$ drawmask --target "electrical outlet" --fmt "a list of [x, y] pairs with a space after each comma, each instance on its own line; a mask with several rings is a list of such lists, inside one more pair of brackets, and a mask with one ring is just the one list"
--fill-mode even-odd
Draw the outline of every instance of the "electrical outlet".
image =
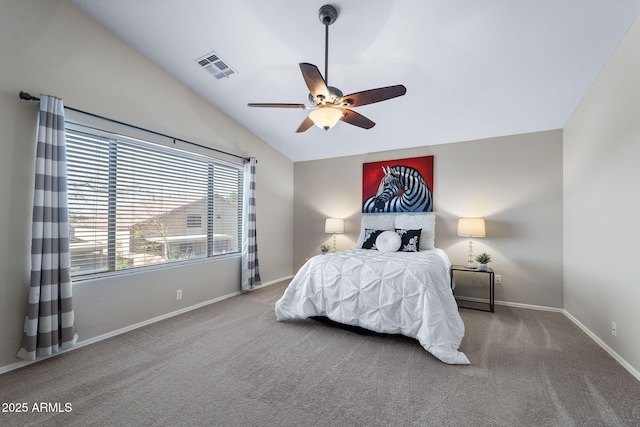
[[180, 289], [176, 291], [176, 300], [181, 300], [182, 298], [182, 290]]
[[502, 284], [502, 279], [501, 275], [495, 275], [495, 283], [498, 284]]
[[611, 332], [613, 336], [617, 336], [617, 324], [614, 322], [612, 322], [611, 327]]

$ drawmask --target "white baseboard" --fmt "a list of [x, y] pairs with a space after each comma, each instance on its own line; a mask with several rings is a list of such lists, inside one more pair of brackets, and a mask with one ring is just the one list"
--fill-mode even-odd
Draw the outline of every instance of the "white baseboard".
[[595, 334], [592, 332], [575, 317], [565, 310], [563, 310], [563, 314], [575, 324], [593, 340], [599, 345], [608, 353], [619, 363], [637, 379], [640, 380], [640, 372], [632, 366], [612, 349], [603, 341]]
[[282, 282], [282, 281], [291, 279], [295, 276], [293, 275], [288, 275], [290, 276], [285, 276], [285, 277], [274, 280], [264, 283], [262, 283], [258, 289], [261, 287], [263, 287], [278, 283]]
[[544, 306], [535, 305], [527, 304], [517, 303], [502, 301], [495, 301], [495, 304], [498, 305], [510, 306], [512, 307], [530, 309], [542, 311], [546, 311], [562, 313], [563, 309], [559, 308]]
[[[21, 361], [0, 367], [0, 374], [14, 370], [55, 356], [64, 353], [125, 333], [139, 328], [148, 325], [203, 307], [214, 303], [242, 294], [240, 290], [229, 294], [171, 312], [110, 332], [89, 339], [78, 341], [75, 346], [69, 349], [61, 351], [51, 356], [45, 357], [41, 357], [34, 361]], [[291, 279], [294, 275], [290, 275], [282, 278], [263, 283], [257, 289]]]
[[[542, 311], [549, 311], [554, 312], [563, 313], [563, 309], [551, 307], [510, 302], [496, 300], [494, 303], [496, 305], [511, 306], [512, 307], [530, 309]], [[456, 296], [456, 299], [473, 302], [481, 303], [485, 304], [489, 304], [489, 300], [487, 299], [468, 297]]]

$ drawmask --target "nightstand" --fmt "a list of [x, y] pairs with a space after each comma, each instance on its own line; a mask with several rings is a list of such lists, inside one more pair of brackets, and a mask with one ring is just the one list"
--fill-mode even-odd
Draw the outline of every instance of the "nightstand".
[[452, 265], [450, 269], [450, 285], [453, 289], [454, 272], [467, 272], [477, 274], [489, 274], [489, 310], [485, 310], [480, 308], [470, 307], [465, 307], [464, 305], [460, 305], [460, 300], [456, 298], [459, 307], [484, 311], [494, 312], [494, 272], [492, 268], [487, 268], [487, 270], [479, 270], [475, 268], [471, 268], [461, 265]]

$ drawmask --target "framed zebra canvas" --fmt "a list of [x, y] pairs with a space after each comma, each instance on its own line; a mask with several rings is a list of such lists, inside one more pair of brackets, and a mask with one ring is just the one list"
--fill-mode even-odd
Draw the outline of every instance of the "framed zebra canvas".
[[363, 164], [362, 213], [407, 212], [433, 212], [432, 198], [433, 194], [433, 156], [420, 157], [374, 162]]

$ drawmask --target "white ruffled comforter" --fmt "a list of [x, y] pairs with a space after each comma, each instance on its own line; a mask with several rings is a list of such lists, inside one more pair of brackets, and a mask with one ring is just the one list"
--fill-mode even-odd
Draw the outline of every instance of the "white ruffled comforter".
[[302, 319], [314, 316], [325, 316], [337, 322], [360, 327], [377, 332], [403, 335], [416, 338], [425, 349], [443, 362], [450, 364], [469, 364], [467, 357], [458, 350], [464, 335], [464, 325], [459, 313], [449, 282], [449, 272], [450, 262], [445, 252], [438, 248], [415, 253], [401, 252], [384, 252], [355, 248], [344, 251], [313, 257], [300, 269], [275, 307], [277, 320]]

